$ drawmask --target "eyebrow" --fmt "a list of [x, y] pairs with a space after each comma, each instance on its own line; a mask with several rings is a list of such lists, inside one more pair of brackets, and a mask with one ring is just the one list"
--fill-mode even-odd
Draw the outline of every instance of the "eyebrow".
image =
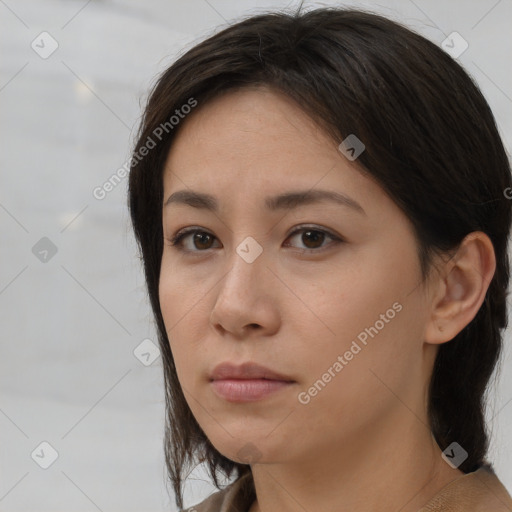
[[[265, 205], [269, 211], [290, 210], [305, 205], [329, 201], [340, 205], [345, 206], [365, 215], [366, 213], [360, 204], [353, 199], [343, 194], [332, 191], [314, 189], [316, 190], [292, 191], [275, 196], [265, 198]], [[179, 190], [170, 195], [164, 205], [164, 208], [171, 204], [184, 204], [199, 209], [203, 209], [214, 212], [218, 212], [219, 206], [217, 199], [212, 195], [189, 190]]]

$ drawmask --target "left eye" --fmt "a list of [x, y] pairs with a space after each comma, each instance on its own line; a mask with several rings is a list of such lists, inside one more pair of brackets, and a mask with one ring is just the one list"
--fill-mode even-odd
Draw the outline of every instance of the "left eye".
[[317, 229], [309, 228], [302, 228], [295, 231], [288, 238], [292, 238], [296, 237], [300, 235], [300, 239], [302, 243], [306, 246], [304, 250], [314, 250], [325, 246], [322, 245], [326, 238], [329, 238], [334, 241], [338, 241], [339, 239], [333, 235], [325, 231]]
[[[203, 252], [208, 249], [212, 248], [212, 243], [217, 237], [204, 230], [194, 228], [179, 232], [168, 241], [171, 245], [184, 252]], [[306, 252], [310, 251], [319, 252], [318, 249], [324, 248], [323, 242], [328, 238], [336, 242], [341, 241], [338, 237], [324, 230], [308, 227], [304, 227], [294, 231], [288, 236], [287, 240], [301, 235], [301, 242], [306, 246], [301, 249]], [[184, 241], [190, 238], [192, 234], [192, 248], [188, 247], [184, 248]], [[285, 244], [286, 247], [291, 244]]]

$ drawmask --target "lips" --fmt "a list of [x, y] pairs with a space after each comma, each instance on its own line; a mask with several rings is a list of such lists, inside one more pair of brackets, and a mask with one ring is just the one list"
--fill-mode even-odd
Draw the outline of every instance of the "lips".
[[276, 394], [280, 391], [291, 387], [295, 381], [284, 375], [263, 366], [250, 362], [240, 365], [236, 365], [226, 362], [216, 366], [210, 376], [210, 384], [214, 392], [221, 398], [229, 402], [238, 403], [259, 401], [272, 396]]
[[288, 382], [293, 382], [293, 379], [263, 366], [250, 362], [239, 365], [227, 362], [223, 362], [215, 367], [210, 376], [210, 381], [223, 380], [234, 380], [232, 379], [248, 380], [263, 379], [268, 380]]

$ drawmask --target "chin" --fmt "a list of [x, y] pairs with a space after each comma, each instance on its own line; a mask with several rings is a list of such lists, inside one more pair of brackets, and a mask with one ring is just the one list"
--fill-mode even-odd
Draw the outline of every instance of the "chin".
[[290, 453], [289, 445], [283, 440], [275, 440], [272, 442], [266, 435], [250, 437], [246, 434], [242, 437], [225, 437], [219, 442], [214, 442], [210, 439], [217, 450], [225, 457], [237, 463], [242, 464], [271, 463], [282, 462]]

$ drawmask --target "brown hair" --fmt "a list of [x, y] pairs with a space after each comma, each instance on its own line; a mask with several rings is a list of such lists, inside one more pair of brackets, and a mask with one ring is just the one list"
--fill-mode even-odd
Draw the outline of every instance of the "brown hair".
[[[157, 132], [159, 141], [143, 158], [132, 159], [129, 180], [129, 206], [134, 232], [141, 251], [148, 291], [156, 322], [164, 369], [166, 408], [165, 451], [167, 467], [178, 507], [183, 508], [182, 485], [188, 469], [200, 461], [204, 461], [218, 489], [217, 470], [239, 477], [251, 470], [249, 466], [227, 459], [213, 447], [190, 411], [180, 386], [159, 305], [158, 287], [163, 244], [162, 222], [163, 166], [181, 123], [171, 128], [168, 121], [178, 108], [195, 100], [200, 106], [222, 93], [237, 88], [265, 85], [289, 96], [339, 144], [348, 134], [356, 134], [367, 147], [357, 161], [400, 207], [414, 225], [423, 275], [427, 274], [434, 252], [455, 250], [467, 233], [479, 230], [491, 237], [498, 264], [484, 301], [476, 316], [454, 339], [440, 346], [431, 378], [428, 413], [432, 432], [442, 450], [455, 440], [469, 453], [459, 469], [468, 473], [484, 464], [489, 443], [484, 416], [484, 395], [502, 348], [501, 330], [507, 326], [506, 298], [509, 280], [507, 245], [511, 221], [511, 207], [503, 192], [512, 185], [509, 163], [490, 108], [476, 85], [459, 64], [430, 41], [395, 22], [373, 13], [330, 7], [302, 13], [268, 13], [247, 18], [215, 34], [186, 52], [160, 76], [147, 101], [134, 152], [136, 156]], [[167, 123], [164, 136], [161, 127]]]

